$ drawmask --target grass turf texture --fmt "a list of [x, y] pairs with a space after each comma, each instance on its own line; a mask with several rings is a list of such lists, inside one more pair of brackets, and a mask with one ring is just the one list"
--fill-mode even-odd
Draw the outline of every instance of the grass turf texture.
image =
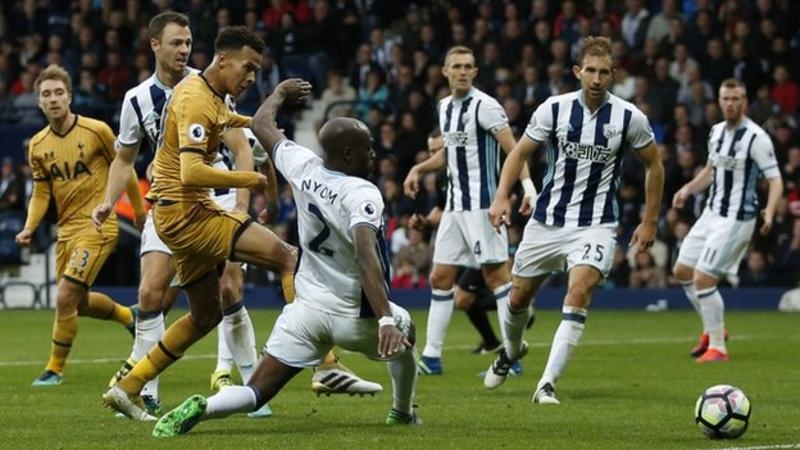
[[[554, 311], [539, 311], [536, 325], [525, 337], [533, 346], [524, 361], [525, 372], [494, 391], [485, 390], [477, 373], [489, 367], [492, 357], [471, 355], [469, 351], [479, 340], [461, 312], [453, 317], [444, 354], [444, 377], [419, 377], [417, 395], [418, 411], [425, 424], [414, 429], [383, 426], [391, 401], [391, 383], [384, 363], [371, 362], [358, 355], [340, 352], [343, 362], [363, 377], [380, 382], [386, 391], [374, 397], [331, 396], [317, 399], [309, 390], [311, 371], [300, 373], [270, 404], [276, 416], [256, 421], [243, 415], [199, 424], [189, 435], [169, 440], [150, 438], [153, 424], [119, 419], [100, 405], [107, 381], [130, 351], [130, 337], [121, 326], [82, 318], [62, 386], [33, 388], [30, 383], [43, 369], [49, 350], [52, 311], [1, 311], [0, 316], [0, 448], [175, 448], [176, 444], [186, 448], [513, 448], [617, 449], [698, 448], [792, 444], [800, 443], [800, 387], [800, 337], [796, 332], [797, 316], [772, 312], [728, 312], [730, 362], [698, 366], [687, 354], [695, 342], [699, 319], [692, 311], [662, 313], [591, 311], [583, 339], [556, 390], [561, 406], [546, 407], [529, 403], [533, 387], [544, 367], [551, 339], [561, 317]], [[742, 387], [754, 405], [749, 431], [738, 441], [711, 441], [702, 436], [693, 421], [693, 404], [705, 388], [722, 382]], [[215, 366], [216, 335], [212, 334], [197, 344], [184, 359], [171, 367], [161, 378], [161, 399], [166, 411], [193, 393], [208, 395], [208, 379]], [[251, 310], [260, 346], [264, 341], [278, 311]], [[420, 346], [424, 341], [425, 311], [411, 311], [420, 332]], [[183, 311], [174, 311], [168, 319], [173, 321]]]

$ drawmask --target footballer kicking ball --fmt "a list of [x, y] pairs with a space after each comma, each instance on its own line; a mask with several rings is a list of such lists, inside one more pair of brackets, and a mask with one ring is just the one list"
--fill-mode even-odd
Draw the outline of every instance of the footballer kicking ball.
[[751, 411], [751, 405], [749, 400], [741, 389], [730, 385], [715, 385], [705, 390], [696, 402], [695, 411], [695, 422], [706, 436], [713, 439], [732, 439], [740, 437], [747, 429]]

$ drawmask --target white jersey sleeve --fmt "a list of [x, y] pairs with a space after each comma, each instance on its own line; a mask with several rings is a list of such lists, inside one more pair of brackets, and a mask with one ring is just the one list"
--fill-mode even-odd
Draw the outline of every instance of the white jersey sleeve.
[[278, 142], [275, 146], [273, 154], [275, 167], [290, 183], [294, 185], [300, 182], [310, 165], [317, 166], [322, 164], [322, 159], [309, 149], [298, 145], [289, 139], [285, 139]]
[[136, 111], [133, 104], [134, 90], [130, 89], [126, 94], [123, 101], [121, 110], [119, 131], [117, 140], [119, 144], [126, 146], [131, 146], [140, 143], [145, 135], [145, 131], [142, 126], [141, 118], [138, 115], [142, 113]]
[[756, 163], [759, 169], [767, 179], [776, 178], [781, 176], [776, 158], [772, 141], [765, 133], [758, 133], [753, 143], [751, 156]]
[[632, 116], [628, 126], [627, 139], [627, 144], [636, 150], [640, 150], [649, 144], [654, 140], [654, 134], [647, 118], [637, 107], [632, 110]]
[[485, 130], [489, 131], [491, 134], [495, 134], [499, 131], [508, 126], [508, 119], [502, 106], [495, 100], [491, 98], [487, 98], [480, 106], [478, 109], [477, 116], [479, 125]]
[[556, 119], [553, 117], [552, 104], [551, 102], [544, 102], [538, 107], [532, 115], [525, 132], [525, 135], [537, 143], [542, 143], [547, 141], [553, 129], [553, 121]]
[[343, 206], [349, 217], [349, 223], [348, 230], [360, 225], [365, 225], [370, 226], [377, 230], [381, 227], [384, 207], [382, 197], [376, 186], [366, 181], [353, 186], [352, 185], [342, 200]]

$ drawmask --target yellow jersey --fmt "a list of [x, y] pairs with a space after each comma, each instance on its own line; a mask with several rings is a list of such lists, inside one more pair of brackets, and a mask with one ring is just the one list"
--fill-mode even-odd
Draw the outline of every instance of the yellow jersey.
[[[61, 136], [48, 125], [30, 139], [28, 154], [29, 162], [35, 182], [44, 182], [49, 184], [50, 195], [54, 199], [57, 210], [57, 232], [59, 241], [71, 237], [92, 228], [91, 215], [93, 210], [103, 199], [110, 165], [114, 158], [114, 147], [115, 136], [108, 125], [97, 120], [77, 115], [74, 124]], [[102, 232], [116, 235], [118, 231], [117, 217], [113, 212], [102, 226]]]
[[215, 159], [224, 133], [228, 128], [242, 128], [251, 126], [252, 118], [233, 113], [226, 104], [224, 96], [213, 89], [202, 74], [191, 74], [182, 80], [175, 88], [169, 101], [163, 121], [162, 141], [156, 153], [153, 172], [154, 180], [152, 191], [158, 199], [182, 202], [195, 202], [210, 201], [210, 190], [206, 187], [184, 185], [181, 181], [180, 152], [194, 152], [202, 155], [204, 163], [210, 166]]

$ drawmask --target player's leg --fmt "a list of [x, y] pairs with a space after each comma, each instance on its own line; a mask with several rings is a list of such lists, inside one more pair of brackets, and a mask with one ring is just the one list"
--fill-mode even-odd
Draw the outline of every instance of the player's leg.
[[681, 288], [697, 313], [701, 317], [703, 330], [701, 334], [699, 343], [691, 350], [691, 356], [696, 357], [702, 354], [708, 347], [707, 325], [703, 319], [700, 303], [693, 280], [696, 266], [702, 254], [710, 227], [708, 214], [703, 214], [694, 225], [684, 239], [679, 250], [678, 258], [673, 268], [673, 272]]
[[[215, 373], [230, 375], [231, 363], [235, 362], [239, 370], [243, 383], [246, 384], [254, 371], [258, 360], [255, 344], [255, 334], [249, 314], [243, 303], [243, 272], [241, 263], [227, 262], [220, 281], [223, 312], [223, 319], [218, 331], [218, 358]], [[212, 390], [214, 384], [212, 375]]]
[[694, 272], [694, 285], [700, 302], [701, 314], [708, 333], [708, 349], [695, 360], [698, 362], [725, 361], [729, 359], [725, 342], [724, 301], [717, 287], [719, 279], [726, 274], [735, 273], [745, 254], [755, 227], [755, 220], [742, 222], [714, 216], [713, 221], [714, 225], [707, 236], [703, 251]]
[[231, 260], [251, 263], [263, 267], [280, 274], [284, 295], [288, 299], [294, 299], [294, 272], [297, 261], [297, 249], [281, 240], [270, 230], [258, 224], [251, 223], [241, 227], [234, 238], [234, 243]]
[[496, 352], [502, 344], [496, 336], [489, 320], [487, 311], [497, 307], [492, 294], [490, 299], [486, 298], [488, 293], [481, 271], [473, 269], [464, 269], [459, 276], [454, 292], [454, 299], [455, 307], [465, 311], [471, 323], [481, 336], [481, 342], [473, 352], [483, 354]]
[[[117, 242], [116, 235], [110, 238], [94, 233], [89, 233], [75, 244], [75, 249], [64, 273], [64, 277], [84, 287], [88, 291], [95, 280], [98, 274]], [[89, 292], [87, 296], [82, 296], [78, 308], [78, 315], [105, 320], [112, 320], [124, 326], [132, 335], [134, 334], [135, 320], [134, 312], [131, 308], [118, 304], [105, 294], [98, 292]]]
[[554, 396], [547, 396], [548, 384], [551, 390], [562, 374], [575, 348], [578, 344], [583, 332], [593, 290], [602, 281], [603, 276], [594, 266], [580, 265], [571, 269], [562, 314], [562, 320], [555, 334], [544, 372], [537, 386], [537, 396], [533, 399], [540, 403], [558, 403]]
[[454, 286], [458, 270], [457, 266], [438, 263], [434, 263], [430, 276], [431, 291], [431, 298], [426, 327], [426, 342], [419, 363], [420, 370], [423, 374], [434, 375], [441, 375], [443, 370], [441, 360], [443, 346], [446, 334], [454, 309]]
[[[168, 327], [160, 341], [134, 366], [132, 370], [103, 396], [104, 403], [133, 419], [140, 420], [153, 420], [143, 411], [141, 400], [138, 396], [144, 384], [153, 379], [181, 357], [190, 346], [211, 331], [220, 322], [222, 314], [219, 293], [219, 278], [216, 271], [211, 271], [193, 280], [191, 276], [184, 277], [192, 280], [182, 287], [186, 292], [191, 312], [179, 318]], [[180, 272], [191, 274], [189, 270]]]
[[[165, 302], [174, 297], [176, 289], [169, 286], [175, 275], [175, 269], [171, 254], [161, 250], [151, 250], [141, 255], [140, 264], [140, 282], [137, 303], [138, 311], [136, 319], [136, 332], [132, 352], [129, 358], [117, 372], [111, 380], [110, 385], [114, 384], [125, 376], [139, 360], [146, 356], [147, 352], [159, 342], [165, 330], [164, 311]], [[142, 390], [142, 396], [150, 411], [157, 412], [159, 403], [158, 376], [148, 382]], [[147, 242], [152, 242], [153, 236], [143, 239], [143, 246]]]
[[78, 322], [78, 306], [83, 298], [87, 296], [88, 292], [85, 287], [70, 280], [62, 277], [57, 286], [56, 293], [56, 308], [53, 326], [51, 350], [49, 359], [45, 370], [31, 385], [36, 386], [48, 386], [61, 384], [65, 364], [77, 332]]

